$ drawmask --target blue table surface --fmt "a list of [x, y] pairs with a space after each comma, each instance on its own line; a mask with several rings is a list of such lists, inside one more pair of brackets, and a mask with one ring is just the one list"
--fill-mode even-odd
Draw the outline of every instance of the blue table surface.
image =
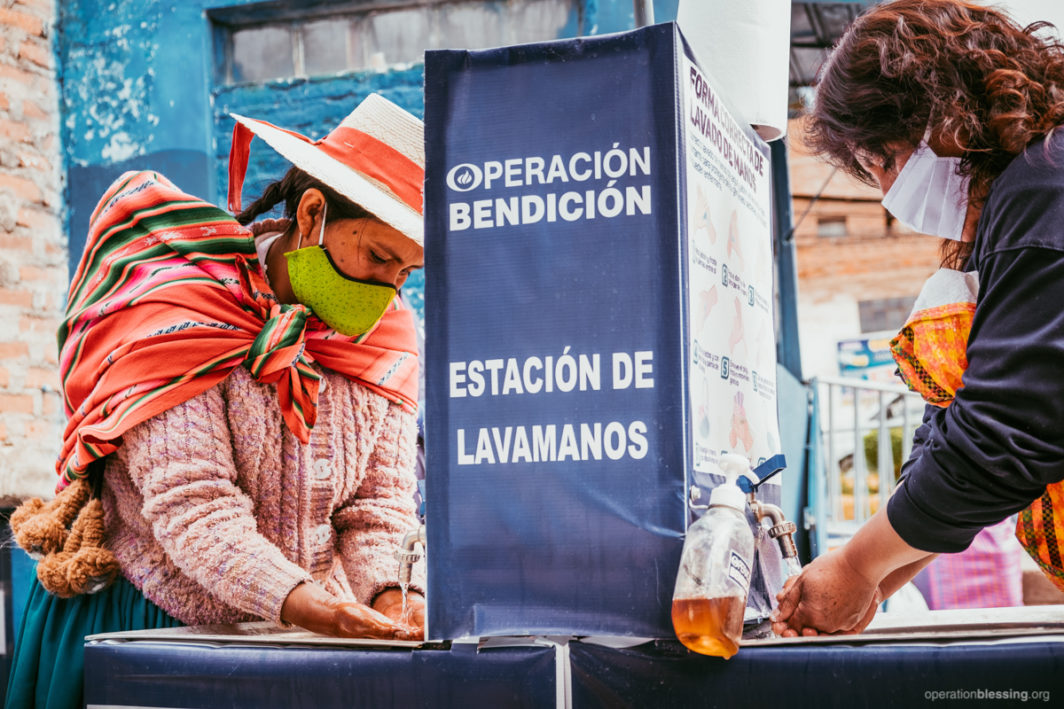
[[86, 700], [91, 704], [154, 706], [214, 706], [243, 707], [294, 706], [557, 707], [558, 703], [557, 662], [567, 663], [569, 707], [817, 707], [913, 707], [945, 702], [947, 706], [968, 706], [990, 701], [995, 706], [1063, 705], [1064, 699], [1064, 636], [1035, 636], [995, 642], [978, 641], [745, 647], [730, 661], [693, 654], [672, 640], [659, 640], [622, 650], [576, 641], [569, 642], [567, 652], [550, 646], [479, 649], [473, 644], [446, 644], [416, 649], [364, 649], [262, 645], [219, 645], [164, 641], [89, 642], [86, 647]]

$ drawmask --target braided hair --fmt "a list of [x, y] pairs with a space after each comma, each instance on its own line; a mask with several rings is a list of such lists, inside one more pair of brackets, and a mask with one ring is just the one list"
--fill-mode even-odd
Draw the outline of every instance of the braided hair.
[[284, 203], [284, 218], [294, 219], [302, 196], [309, 189], [318, 189], [325, 197], [330, 216], [337, 219], [377, 218], [363, 207], [346, 198], [314, 177], [296, 167], [291, 167], [281, 180], [275, 181], [266, 188], [262, 195], [236, 216], [238, 223], [245, 226], [251, 223], [257, 217], [271, 210], [280, 203]]

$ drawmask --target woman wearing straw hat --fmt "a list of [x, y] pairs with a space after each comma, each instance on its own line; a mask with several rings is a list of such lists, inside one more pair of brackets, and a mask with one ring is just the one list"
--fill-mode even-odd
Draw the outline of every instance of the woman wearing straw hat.
[[[393, 556], [404, 534], [417, 524], [414, 502], [418, 357], [413, 319], [396, 294], [411, 271], [422, 266], [423, 129], [419, 120], [378, 95], [371, 95], [325, 138], [315, 142], [264, 122], [237, 115], [230, 160], [229, 213], [180, 191], [156, 172], [126, 173], [107, 190], [92, 216], [86, 249], [72, 283], [59, 340], [68, 423], [59, 460], [60, 494], [47, 504], [31, 499], [11, 517], [17, 542], [40, 561], [18, 640], [7, 697], [8, 706], [82, 706], [82, 638], [94, 633], [180, 625], [270, 620], [336, 636], [413, 639], [423, 636], [424, 597], [411, 589], [405, 613]], [[240, 197], [252, 136], [258, 136], [294, 166], [243, 212]], [[250, 222], [283, 202], [285, 219]]]

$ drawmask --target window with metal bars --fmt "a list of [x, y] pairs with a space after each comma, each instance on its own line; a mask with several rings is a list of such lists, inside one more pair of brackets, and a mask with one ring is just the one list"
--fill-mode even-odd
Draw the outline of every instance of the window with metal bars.
[[478, 49], [547, 40], [580, 34], [580, 0], [365, 0], [345, 3], [268, 3], [212, 12], [210, 16], [216, 28], [219, 84], [237, 84], [326, 75], [349, 71], [382, 71], [393, 67], [421, 62], [426, 49], [451, 48]]

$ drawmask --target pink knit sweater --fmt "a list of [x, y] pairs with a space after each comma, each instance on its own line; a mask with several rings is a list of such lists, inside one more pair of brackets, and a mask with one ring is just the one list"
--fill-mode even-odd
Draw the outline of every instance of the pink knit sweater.
[[[109, 548], [115, 553], [126, 578], [166, 612], [186, 624], [227, 623], [265, 618], [279, 622], [283, 600], [298, 583], [312, 580], [339, 597], [370, 603], [377, 593], [397, 583], [397, 562], [393, 555], [404, 535], [418, 524], [413, 496], [416, 447], [415, 416], [359, 385], [324, 369], [317, 422], [305, 446], [284, 426], [274, 385], [260, 384], [241, 366], [216, 387], [127, 431], [117, 452], [108, 458], [103, 498]], [[423, 564], [417, 564], [415, 582], [423, 588]]]

